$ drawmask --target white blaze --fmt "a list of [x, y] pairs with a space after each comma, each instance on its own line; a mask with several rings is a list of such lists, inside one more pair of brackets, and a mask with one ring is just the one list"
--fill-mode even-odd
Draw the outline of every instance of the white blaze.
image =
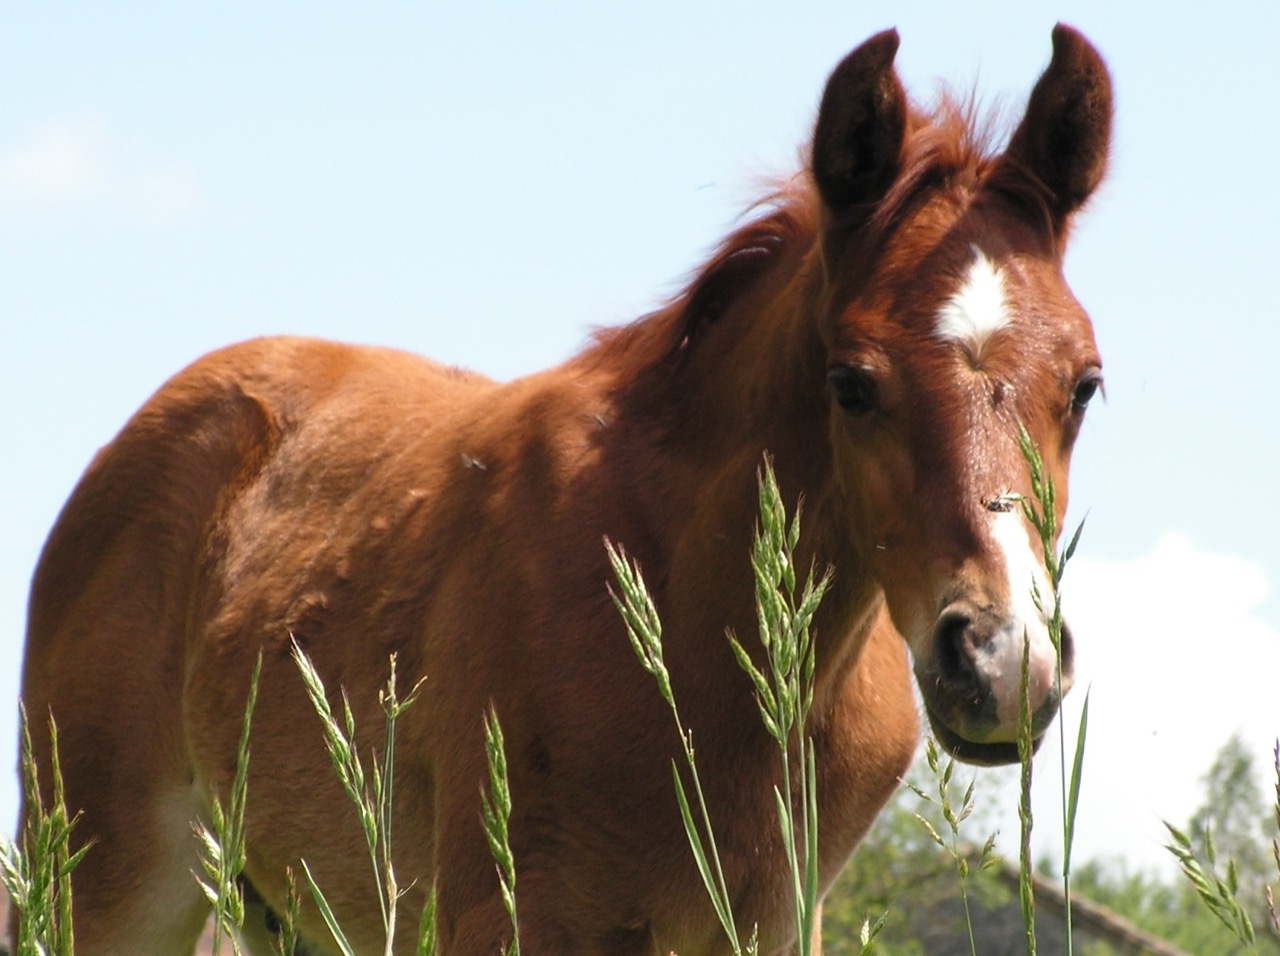
[[1056, 672], [1056, 654], [1050, 637], [1045, 615], [1037, 608], [1033, 592], [1037, 593], [1046, 610], [1052, 611], [1053, 590], [1040, 558], [1032, 549], [1024, 518], [1017, 510], [992, 514], [991, 534], [1004, 558], [1009, 592], [1008, 627], [994, 640], [987, 672], [996, 701], [998, 716], [1002, 723], [1016, 723], [1018, 718], [1021, 674], [1024, 640], [1029, 641], [1029, 694], [1033, 710], [1042, 701], [1054, 683]]
[[979, 360], [990, 337], [996, 332], [1008, 326], [1012, 321], [1003, 277], [998, 267], [978, 248], [974, 247], [975, 256], [959, 289], [943, 304], [938, 314], [935, 329], [938, 337], [958, 343], [975, 362]]

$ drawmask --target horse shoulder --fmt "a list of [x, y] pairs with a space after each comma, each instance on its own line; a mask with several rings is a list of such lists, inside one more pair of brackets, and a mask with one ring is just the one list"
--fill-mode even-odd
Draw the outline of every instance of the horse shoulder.
[[824, 833], [833, 846], [827, 865], [834, 866], [833, 879], [899, 785], [911, 764], [919, 742], [919, 717], [912, 687], [911, 666], [902, 640], [882, 606], [876, 615], [855, 666], [850, 669], [828, 719], [819, 732], [820, 769], [824, 776], [819, 788]]

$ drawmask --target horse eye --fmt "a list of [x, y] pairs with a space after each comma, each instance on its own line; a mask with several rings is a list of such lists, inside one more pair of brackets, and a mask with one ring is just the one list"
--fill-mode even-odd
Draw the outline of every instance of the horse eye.
[[845, 412], [854, 415], [863, 414], [873, 410], [877, 403], [877, 391], [875, 381], [867, 369], [841, 365], [829, 369], [827, 378], [837, 402]]
[[1076, 414], [1083, 414], [1090, 402], [1099, 391], [1103, 390], [1103, 380], [1099, 369], [1094, 368], [1087, 371], [1077, 382], [1072, 392], [1071, 405], [1072, 411]]

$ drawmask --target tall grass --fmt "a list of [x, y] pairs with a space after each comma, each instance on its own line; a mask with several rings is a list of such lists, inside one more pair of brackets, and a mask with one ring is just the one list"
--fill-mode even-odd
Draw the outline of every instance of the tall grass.
[[253, 712], [255, 708], [262, 661], [260, 652], [251, 676], [229, 801], [226, 809], [216, 793], [211, 794], [210, 825], [197, 821], [193, 826], [201, 848], [200, 858], [204, 876], [194, 874], [213, 910], [214, 924], [213, 953], [218, 956], [224, 934], [229, 939], [236, 956], [240, 954], [238, 931], [243, 926], [245, 917], [243, 886], [239, 879], [246, 862], [244, 819], [247, 800], [247, 774], [250, 752], [249, 737]]
[[630, 640], [641, 664], [655, 679], [660, 695], [668, 705], [677, 729], [698, 812], [696, 820], [679, 766], [673, 759], [671, 768], [675, 792], [684, 827], [696, 865], [711, 902], [735, 956], [756, 953], [757, 944], [754, 932], [744, 946], [736, 921], [696, 763], [691, 734], [680, 716], [665, 662], [661, 638], [661, 623], [650, 594], [645, 585], [639, 564], [611, 542], [606, 541], [605, 545], [618, 587], [616, 592], [610, 587], [610, 593], [625, 623]]
[[[1019, 425], [1018, 437], [1020, 449], [1027, 466], [1032, 495], [1020, 500], [1023, 515], [1037, 533], [1041, 546], [1042, 558], [1050, 584], [1050, 594], [1043, 594], [1035, 580], [1029, 583], [1036, 608], [1044, 616], [1055, 653], [1055, 690], [1058, 701], [1064, 698], [1063, 643], [1065, 628], [1061, 598], [1061, 585], [1068, 563], [1075, 554], [1085, 523], [1080, 523], [1061, 552], [1055, 549], [1058, 535], [1055, 486], [1044, 468], [1042, 456], [1026, 429]], [[1071, 898], [1071, 863], [1088, 727], [1089, 695], [1086, 691], [1077, 732], [1071, 773], [1068, 778], [1065, 723], [1060, 728], [1060, 765], [1062, 820], [1062, 882], [1064, 894], [1065, 941], [1068, 955], [1074, 952]], [[1024, 647], [1020, 715], [1019, 752], [1022, 769], [1021, 780], [1020, 819], [1022, 824], [1020, 847], [1021, 895], [1027, 929], [1028, 955], [1034, 956], [1036, 947], [1034, 927], [1034, 899], [1031, 889], [1030, 835], [1033, 824], [1030, 802], [1030, 789], [1032, 777], [1030, 716], [1028, 702], [1028, 646]]]
[[[925, 742], [926, 763], [936, 785], [936, 794], [931, 794], [913, 783], [906, 784], [922, 801], [937, 808], [948, 828], [948, 835], [944, 837], [930, 820], [920, 813], [914, 815], [933, 841], [950, 859], [957, 872], [965, 924], [971, 956], [978, 956], [969, 896], [971, 869], [971, 854], [968, 846], [961, 836], [961, 826], [972, 815], [975, 805], [976, 776], [972, 778], [957, 807], [953, 800], [952, 782], [956, 762], [949, 758], [943, 764], [935, 739], [930, 735]], [[995, 837], [993, 833], [980, 848], [976, 865], [979, 870], [987, 869], [999, 862], [994, 853]]]
[[20, 703], [20, 770], [23, 783], [26, 814], [24, 828], [15, 843], [0, 837], [0, 877], [13, 905], [20, 913], [16, 939], [12, 940], [14, 956], [44, 956], [48, 954], [71, 954], [74, 949], [70, 875], [92, 846], [87, 843], [74, 853], [70, 852], [70, 836], [80, 813], [70, 817], [66, 807], [58, 750], [57, 728], [52, 715], [48, 716], [51, 762], [51, 799], [48, 805], [42, 800], [27, 713]]
[[[753, 539], [752, 558], [759, 637], [766, 664], [761, 670], [734, 634], [727, 635], [737, 661], [753, 685], [762, 724], [778, 746], [782, 784], [773, 788], [778, 820], [791, 880], [791, 903], [799, 955], [811, 954], [819, 902], [817, 880], [818, 853], [817, 773], [807, 722], [812, 703], [815, 662], [811, 623], [829, 582], [828, 573], [817, 579], [812, 568], [799, 591], [793, 555], [800, 536], [799, 507], [789, 523], [770, 459], [766, 457], [758, 476], [760, 520]], [[661, 624], [638, 564], [611, 542], [605, 542], [619, 589], [610, 589], [641, 664], [654, 677], [675, 721], [699, 813], [695, 819], [680, 771], [673, 761], [673, 780], [686, 834], [705, 886], [735, 955], [758, 951], [755, 928], [744, 947], [735, 919], [694, 755], [691, 730], [681, 720], [662, 653]], [[793, 792], [792, 778], [798, 778], [799, 793]]]
[[[1274, 808], [1276, 828], [1280, 832], [1280, 739], [1278, 739], [1273, 752], [1273, 761], [1275, 780], [1275, 797]], [[1280, 915], [1277, 911], [1274, 894], [1272, 885], [1268, 885], [1265, 892], [1268, 910], [1273, 928], [1280, 936]], [[1272, 839], [1272, 854], [1278, 873], [1280, 873], [1280, 839]]]
[[[1031, 837], [1034, 824], [1031, 797], [1033, 770], [1032, 722], [1029, 704], [1029, 658], [1030, 644], [1025, 642], [1021, 668], [1019, 720], [1017, 743], [1020, 767], [1019, 815], [1020, 827], [1019, 854], [1019, 896], [1024, 924], [1027, 956], [1036, 956], [1037, 946], [1035, 919], [1035, 904], [1031, 850]], [[1067, 916], [1068, 940], [1070, 939], [1070, 917]], [[1070, 913], [1070, 901], [1068, 897], [1065, 909]]]
[[[753, 538], [752, 565], [755, 586], [759, 636], [767, 662], [767, 674], [755, 666], [751, 657], [732, 633], [728, 637], [738, 663], [754, 684], [761, 720], [777, 745], [780, 756], [782, 787], [774, 789], [778, 820], [792, 882], [793, 915], [798, 936], [797, 949], [800, 956], [811, 954], [818, 909], [818, 830], [816, 761], [807, 728], [813, 697], [815, 653], [810, 626], [831, 579], [829, 569], [816, 581], [812, 566], [798, 595], [794, 555], [800, 535], [800, 503], [789, 525], [770, 460], [766, 457], [758, 478], [761, 521]], [[793, 802], [792, 777], [797, 768], [800, 789]], [[797, 828], [795, 806], [800, 808]], [[794, 737], [794, 764], [791, 751]]]
[[1190, 883], [1202, 901], [1251, 953], [1257, 953], [1256, 936], [1251, 919], [1239, 899], [1239, 885], [1235, 862], [1228, 859], [1224, 876], [1216, 872], [1216, 854], [1211, 834], [1206, 834], [1205, 851], [1206, 858], [1203, 864], [1196, 856], [1190, 839], [1182, 830], [1165, 821], [1165, 825], [1171, 841], [1165, 846], [1178, 862], [1184, 876]]
[[[324, 684], [309, 658], [295, 642], [293, 646], [293, 656], [313, 707], [320, 719], [332, 766], [356, 811], [364, 837], [378, 897], [385, 938], [384, 956], [393, 956], [398, 917], [398, 904], [403, 892], [397, 880], [392, 855], [392, 824], [395, 736], [395, 725], [398, 718], [416, 699], [422, 685], [421, 680], [404, 699], [398, 696], [396, 682], [396, 657], [391, 655], [387, 685], [378, 695], [385, 717], [384, 743], [380, 761], [374, 762], [371, 774], [366, 775], [355, 741], [356, 731], [354, 716], [344, 688], [342, 692], [343, 718], [341, 724], [329, 703]], [[304, 858], [302, 865], [308, 887], [319, 911], [335, 942], [345, 956], [356, 956], [353, 949]], [[419, 949], [425, 945], [420, 927]]]
[[[1165, 847], [1178, 863], [1182, 874], [1201, 902], [1240, 943], [1251, 954], [1259, 953], [1257, 934], [1247, 903], [1240, 901], [1241, 887], [1235, 859], [1228, 859], [1220, 873], [1212, 831], [1206, 828], [1200, 855], [1187, 832], [1163, 820], [1169, 840]], [[1265, 905], [1270, 925], [1264, 918], [1261, 924], [1280, 936], [1280, 916], [1277, 912], [1273, 887], [1267, 884], [1263, 893]], [[1280, 832], [1280, 740], [1277, 741], [1272, 755], [1275, 779], [1275, 801], [1273, 807], [1276, 828]], [[1274, 838], [1271, 842], [1272, 858], [1280, 874], [1280, 840]]]
[[486, 836], [497, 868], [501, 897], [512, 926], [512, 938], [506, 950], [506, 956], [520, 956], [518, 912], [515, 899], [516, 879], [515, 863], [509, 839], [509, 821], [512, 808], [504, 741], [496, 710], [492, 705], [484, 718], [486, 754], [489, 771], [489, 793], [481, 792], [482, 817]]
[[[762, 667], [734, 634], [727, 635], [736, 659], [753, 686], [762, 723], [777, 745], [782, 775], [774, 794], [784, 851], [791, 875], [792, 911], [799, 954], [810, 953], [818, 907], [816, 767], [806, 727], [813, 694], [814, 650], [810, 626], [829, 579], [810, 570], [800, 586], [792, 557], [799, 538], [799, 511], [789, 520], [768, 458], [759, 473], [760, 521], [753, 540], [752, 557]], [[21, 765], [28, 812], [19, 844], [0, 840], [0, 878], [22, 916], [13, 956], [73, 956], [70, 874], [91, 846], [70, 853], [69, 837], [76, 821], [65, 809], [55, 726], [50, 719], [52, 800], [47, 808], [41, 800], [27, 719], [23, 712]], [[294, 658], [321, 726], [332, 765], [361, 822], [386, 937], [384, 956], [392, 956], [403, 889], [396, 879], [391, 850], [396, 720], [417, 699], [421, 682], [404, 698], [397, 693], [394, 655], [386, 687], [378, 695], [386, 719], [383, 745], [368, 773], [356, 747], [355, 719], [344, 691], [339, 718], [313, 665], [295, 644]], [[638, 565], [619, 546], [605, 542], [617, 586], [610, 589], [640, 663], [653, 676], [679, 733], [685, 765], [672, 761], [672, 784], [696, 865], [734, 954], [756, 954], [758, 940], [737, 927], [688, 728], [682, 721], [663, 656], [660, 621]], [[225, 933], [238, 953], [235, 931], [245, 916], [239, 877], [244, 864], [244, 821], [250, 729], [261, 660], [252, 678], [228, 806], [213, 799], [210, 826], [199, 826], [203, 876], [196, 875], [215, 913], [216, 941]], [[516, 867], [508, 836], [512, 806], [502, 733], [494, 709], [483, 717], [490, 778], [477, 806], [494, 858], [512, 933], [506, 956], [519, 956]], [[1058, 654], [1057, 683], [1063, 687], [1060, 581], [1081, 537], [1079, 527], [1061, 553], [1055, 551], [1054, 489], [1034, 446], [1023, 431], [1021, 448], [1031, 475], [1032, 496], [1019, 503], [1040, 538], [1052, 593], [1033, 592]], [[939, 808], [951, 834], [945, 837], [921, 816], [933, 840], [953, 858], [959, 878], [972, 955], [978, 956], [966, 889], [972, 863], [959, 838], [960, 827], [973, 810], [974, 783], [955, 801], [952, 760], [943, 763], [932, 739], [926, 742], [926, 761], [937, 783], [936, 794], [916, 793]], [[1170, 826], [1170, 849], [1205, 903], [1252, 949], [1253, 929], [1239, 902], [1233, 863], [1217, 875], [1211, 842], [1206, 866], [1196, 859], [1187, 836]], [[1036, 954], [1030, 850], [1031, 733], [1024, 648], [1021, 730], [1021, 893], [1028, 954]], [[1070, 913], [1071, 854], [1081, 783], [1088, 714], [1086, 694], [1068, 779], [1065, 728], [1060, 758], [1063, 775], [1063, 885], [1067, 900], [1066, 951], [1073, 947]], [[355, 954], [305, 861], [303, 871], [312, 898], [342, 953]], [[437, 953], [434, 887], [419, 922], [415, 951], [420, 956]], [[293, 890], [281, 923], [278, 953], [291, 956], [297, 945], [298, 894]], [[863, 922], [859, 941], [865, 956], [875, 952], [882, 920]], [[979, 869], [993, 861], [992, 839], [977, 856]], [[1278, 741], [1276, 816], [1280, 828], [1280, 745]], [[1280, 872], [1280, 841], [1272, 845]]]

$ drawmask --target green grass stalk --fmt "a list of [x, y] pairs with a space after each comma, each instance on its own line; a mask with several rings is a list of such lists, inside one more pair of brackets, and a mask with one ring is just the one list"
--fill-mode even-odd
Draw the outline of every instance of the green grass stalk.
[[[1029, 704], [1029, 661], [1030, 641], [1025, 641], [1021, 668], [1019, 728], [1017, 742], [1020, 766], [1019, 821], [1020, 825], [1019, 876], [1019, 897], [1024, 922], [1027, 956], [1036, 956], [1037, 949], [1031, 837], [1033, 829], [1033, 815], [1031, 801], [1031, 788], [1033, 776], [1033, 757], [1031, 712]], [[1066, 909], [1070, 910], [1070, 902], [1068, 898]]]
[[[731, 632], [728, 636], [734, 655], [754, 687], [762, 723], [778, 746], [783, 776], [774, 794], [784, 851], [790, 869], [798, 955], [807, 956], [812, 950], [818, 911], [818, 830], [816, 761], [805, 727], [812, 703], [815, 664], [811, 625], [830, 578], [815, 578], [812, 568], [799, 592], [793, 557], [800, 535], [799, 509], [789, 523], [770, 459], [766, 456], [758, 477], [760, 521], [753, 539], [752, 559], [759, 633], [766, 665], [761, 668]], [[677, 801], [699, 873], [735, 954], [756, 951], [755, 932], [743, 950], [697, 769], [691, 735], [679, 715], [662, 651], [661, 624], [637, 563], [609, 541], [605, 542], [618, 587], [610, 590], [640, 662], [655, 679], [676, 723], [698, 808], [696, 820], [678, 765], [672, 767]]]
[[[1275, 779], [1275, 800], [1274, 807], [1276, 828], [1280, 832], [1280, 739], [1278, 739], [1273, 752], [1273, 760]], [[1273, 890], [1272, 886], [1268, 885], [1266, 889], [1266, 897], [1268, 905], [1268, 910], [1272, 925], [1278, 935], [1280, 935], [1280, 916], [1277, 912]], [[1272, 850], [1278, 873], [1280, 873], [1280, 839], [1272, 839]]]
[[864, 919], [859, 930], [859, 956], [875, 956], [878, 952], [878, 938], [884, 927], [888, 917], [888, 913], [883, 913], [874, 923], [869, 917]]
[[698, 810], [697, 821], [676, 760], [672, 762], [672, 775], [678, 804], [687, 838], [697, 867], [715, 911], [735, 956], [740, 956], [745, 951], [738, 932], [708, 810], [697, 769], [691, 734], [680, 716], [663, 655], [661, 622], [643, 578], [639, 563], [627, 555], [623, 549], [606, 539], [605, 546], [618, 589], [610, 585], [610, 594], [626, 626], [629, 638], [641, 664], [655, 679], [660, 695], [667, 704], [675, 722]]
[[[1041, 545], [1043, 561], [1050, 581], [1051, 594], [1043, 595], [1036, 581], [1030, 582], [1036, 608], [1044, 616], [1055, 653], [1055, 689], [1059, 701], [1064, 697], [1063, 652], [1064, 620], [1062, 611], [1061, 584], [1068, 563], [1075, 554], [1084, 526], [1082, 521], [1061, 553], [1056, 550], [1057, 528], [1056, 493], [1052, 480], [1045, 470], [1042, 457], [1026, 429], [1019, 425], [1019, 446], [1028, 468], [1032, 497], [1020, 499], [1023, 515], [1036, 531]], [[1068, 956], [1074, 953], [1071, 896], [1071, 861], [1087, 737], [1089, 695], [1087, 691], [1076, 736], [1076, 744], [1069, 777], [1067, 771], [1066, 725], [1060, 726], [1060, 763], [1063, 861], [1061, 874], [1064, 896], [1065, 943]], [[1023, 768], [1020, 819], [1025, 814], [1021, 867], [1028, 873], [1022, 878], [1029, 883], [1029, 842], [1031, 825], [1030, 794], [1031, 775], [1030, 714], [1024, 716], [1025, 726], [1019, 736], [1019, 753]], [[1026, 707], [1028, 649], [1024, 647], [1023, 703]], [[1030, 943], [1034, 952], [1034, 933], [1032, 927]]]
[[238, 748], [236, 766], [228, 803], [225, 808], [218, 794], [212, 793], [210, 812], [212, 827], [197, 821], [193, 826], [200, 845], [200, 862], [205, 875], [195, 874], [197, 881], [213, 909], [214, 919], [213, 953], [219, 955], [224, 935], [228, 939], [236, 956], [240, 955], [239, 932], [245, 919], [243, 885], [238, 881], [246, 860], [244, 820], [247, 796], [247, 774], [250, 751], [249, 738], [253, 712], [255, 708], [262, 661], [259, 652], [251, 677]]
[[[397, 904], [403, 893], [397, 882], [391, 852], [395, 724], [400, 715], [415, 701], [421, 686], [421, 680], [404, 699], [397, 694], [395, 655], [391, 655], [389, 676], [385, 689], [379, 692], [379, 702], [385, 714], [385, 734], [381, 761], [374, 763], [371, 774], [367, 776], [355, 744], [356, 730], [354, 716], [344, 689], [342, 693], [343, 717], [341, 724], [329, 703], [323, 682], [311, 661], [295, 641], [293, 655], [314, 710], [320, 718], [327, 748], [334, 769], [359, 818], [376, 884], [385, 938], [385, 956], [392, 956], [397, 924]], [[345, 956], [354, 956], [354, 952], [305, 860], [301, 864], [312, 896], [334, 940]]]
[[1205, 859], [1203, 864], [1195, 855], [1190, 838], [1182, 831], [1168, 822], [1163, 821], [1171, 840], [1165, 847], [1179, 862], [1184, 877], [1191, 883], [1200, 899], [1252, 954], [1258, 952], [1255, 931], [1248, 914], [1239, 901], [1239, 884], [1235, 860], [1227, 860], [1225, 875], [1219, 876], [1216, 870], [1216, 854], [1211, 832], [1205, 834]]
[[284, 912], [278, 914], [279, 926], [276, 937], [272, 943], [273, 952], [278, 956], [295, 956], [299, 943], [297, 928], [299, 922], [301, 906], [301, 899], [292, 867], [286, 867], [286, 906]]
[[[797, 597], [797, 580], [793, 557], [800, 536], [800, 508], [789, 523], [770, 459], [766, 457], [758, 475], [760, 520], [753, 540], [752, 565], [755, 584], [759, 637], [766, 656], [768, 674], [760, 670], [732, 632], [728, 637], [737, 661], [754, 685], [762, 722], [778, 745], [782, 772], [782, 790], [774, 789], [779, 823], [791, 876], [798, 956], [810, 956], [817, 913], [817, 787], [816, 766], [806, 729], [812, 703], [815, 663], [811, 624], [830, 581], [829, 572], [816, 580], [812, 568]], [[793, 794], [792, 778], [798, 776], [799, 794]], [[790, 753], [794, 739], [795, 764]]]
[[19, 914], [13, 956], [69, 956], [74, 949], [70, 874], [92, 847], [88, 842], [74, 853], [70, 852], [70, 835], [80, 815], [69, 817], [66, 807], [58, 751], [57, 727], [52, 715], [48, 719], [50, 742], [52, 799], [47, 807], [42, 801], [34, 752], [26, 711], [20, 704], [20, 764], [26, 810], [23, 829], [14, 843], [0, 837], [0, 879]]
[[434, 884], [428, 894], [427, 901], [420, 919], [416, 952], [416, 956], [437, 956], [438, 944], [436, 916], [437, 902], [437, 892]]
[[512, 938], [505, 951], [507, 956], [519, 956], [520, 952], [518, 915], [515, 896], [516, 884], [515, 863], [509, 840], [509, 823], [512, 807], [503, 736], [495, 708], [491, 706], [484, 718], [484, 728], [487, 760], [490, 780], [488, 794], [481, 790], [482, 817], [486, 836], [497, 868], [502, 899], [512, 926]]
[[[914, 814], [930, 837], [950, 858], [956, 870], [960, 886], [961, 898], [971, 956], [978, 956], [970, 902], [969, 888], [971, 871], [970, 855], [961, 840], [960, 827], [973, 813], [975, 805], [976, 775], [970, 782], [963, 795], [958, 810], [952, 800], [951, 786], [956, 762], [949, 758], [943, 766], [935, 738], [926, 737], [925, 755], [927, 765], [936, 784], [936, 797], [912, 783], [906, 784], [918, 797], [930, 805], [938, 807], [949, 830], [949, 837], [944, 837], [929, 819], [918, 813]], [[979, 870], [987, 869], [998, 862], [994, 852], [995, 837], [992, 833], [980, 849], [977, 864]]]

